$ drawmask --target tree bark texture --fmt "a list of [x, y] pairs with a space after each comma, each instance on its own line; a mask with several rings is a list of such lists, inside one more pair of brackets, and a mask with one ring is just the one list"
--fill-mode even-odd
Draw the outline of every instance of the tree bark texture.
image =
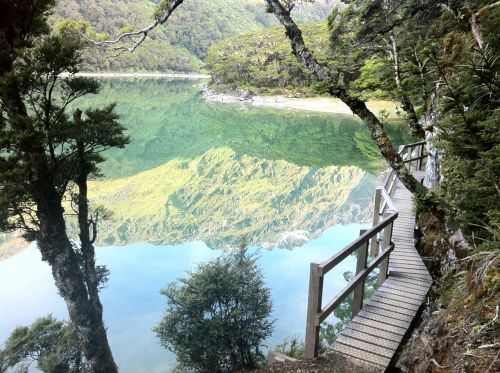
[[266, 0], [272, 11], [286, 30], [286, 35], [289, 39], [291, 43], [293, 53], [304, 66], [312, 70], [319, 81], [330, 82], [331, 86], [328, 90], [331, 95], [340, 98], [351, 110], [351, 111], [362, 119], [369, 129], [372, 139], [388, 162], [390, 166], [396, 173], [399, 179], [405, 186], [409, 190], [414, 194], [424, 194], [427, 189], [415, 179], [404, 165], [403, 160], [393, 146], [385, 131], [381, 122], [367, 107], [364, 101], [349, 95], [346, 89], [338, 85], [338, 83], [325, 68], [324, 66], [320, 64], [306, 46], [302, 36], [302, 33], [291, 17], [289, 12], [282, 5], [279, 0]]
[[66, 304], [71, 321], [76, 325], [84, 354], [91, 365], [94, 372], [102, 373], [107, 372], [113, 373], [118, 371], [111, 352], [102, 318], [102, 308], [95, 308], [86, 285], [85, 276], [80, 265], [80, 261], [66, 233], [66, 229], [60, 197], [51, 184], [51, 175], [43, 175], [40, 185], [40, 192], [37, 199], [38, 216], [40, 221], [40, 236], [37, 242], [42, 255], [42, 259], [48, 262], [51, 267], [53, 276], [57, 287]]
[[[57, 289], [65, 301], [71, 321], [76, 325], [84, 354], [95, 373], [114, 373], [118, 371], [111, 352], [102, 318], [102, 311], [98, 294], [88, 289], [86, 285], [85, 276], [80, 265], [81, 261], [67, 235], [61, 198], [55, 186], [54, 175], [49, 166], [48, 160], [40, 139], [33, 142], [23, 141], [20, 145], [25, 155], [27, 163], [31, 165], [30, 175], [39, 223], [37, 241], [43, 259], [49, 263]], [[24, 103], [14, 82], [10, 84], [6, 89], [2, 89], [0, 96], [5, 107], [10, 123], [19, 131], [30, 132], [29, 121]], [[88, 265], [94, 265], [90, 261]]]
[[438, 129], [436, 124], [440, 118], [439, 103], [439, 90], [440, 82], [438, 81], [435, 86], [430, 98], [429, 108], [423, 120], [424, 121], [423, 125], [425, 129], [426, 137], [426, 148], [428, 156], [427, 157], [426, 169], [424, 183], [427, 188], [434, 188], [438, 187], [441, 179], [440, 162], [441, 155], [438, 148], [435, 147], [432, 141], [438, 133]]
[[78, 196], [78, 222], [80, 230], [79, 234], [85, 279], [90, 301], [96, 312], [98, 312], [102, 319], [102, 305], [100, 301], [98, 288], [99, 282], [96, 270], [95, 257], [95, 249], [93, 245], [95, 238], [95, 232], [91, 239], [91, 225], [89, 219], [88, 186], [89, 169], [85, 149], [85, 144], [81, 136], [83, 132], [81, 117], [82, 113], [80, 109], [77, 109], [74, 114], [74, 122], [77, 129], [78, 136], [76, 140], [78, 160], [79, 164], [77, 168], [78, 172], [76, 179], [79, 193]]
[[391, 57], [392, 55], [394, 70], [394, 77], [397, 88], [400, 94], [401, 98], [402, 109], [406, 112], [408, 124], [412, 133], [412, 135], [420, 139], [425, 139], [425, 132], [421, 125], [419, 121], [413, 105], [408, 95], [404, 93], [402, 89], [401, 78], [401, 73], [399, 55], [399, 50], [396, 38], [393, 30], [390, 31], [390, 37], [392, 48]]

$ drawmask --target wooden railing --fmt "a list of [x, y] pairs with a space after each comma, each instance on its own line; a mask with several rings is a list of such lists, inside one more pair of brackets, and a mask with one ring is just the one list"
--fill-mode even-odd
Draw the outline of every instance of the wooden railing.
[[[308, 305], [305, 348], [305, 359], [311, 359], [318, 356], [320, 324], [353, 292], [352, 311], [352, 318], [362, 309], [363, 304], [365, 281], [370, 273], [379, 267], [378, 284], [381, 285], [387, 277], [388, 273], [389, 255], [394, 249], [392, 238], [393, 225], [398, 216], [398, 212], [391, 198], [394, 192], [396, 183], [396, 174], [392, 170], [384, 180], [383, 186], [376, 189], [372, 229], [360, 231], [360, 237], [330, 258], [322, 262], [314, 262], [310, 264], [310, 272]], [[323, 308], [322, 304], [324, 276], [347, 257], [357, 251], [356, 274], [340, 293], [331, 300]], [[399, 152], [408, 170], [420, 169], [425, 156], [425, 142], [418, 143], [401, 146]], [[374, 258], [368, 263], [368, 250], [370, 246], [370, 255]]]

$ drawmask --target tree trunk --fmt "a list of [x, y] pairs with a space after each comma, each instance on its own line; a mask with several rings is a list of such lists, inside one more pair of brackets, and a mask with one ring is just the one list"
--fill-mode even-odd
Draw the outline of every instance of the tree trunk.
[[[39, 222], [39, 229], [37, 241], [43, 260], [47, 261], [50, 265], [57, 289], [65, 301], [71, 321], [76, 325], [81, 342], [84, 355], [91, 365], [94, 373], [114, 373], [118, 371], [111, 352], [102, 318], [102, 308], [94, 307], [91, 301], [79, 259], [67, 235], [61, 199], [55, 186], [54, 177], [50, 169], [47, 157], [39, 138], [33, 138], [32, 142], [25, 140], [19, 145], [22, 149], [27, 162], [31, 167], [30, 181], [33, 185], [34, 202], [37, 208], [37, 215]], [[15, 83], [11, 83], [7, 86], [2, 86], [1, 97], [11, 124], [16, 130], [34, 133], [30, 131], [26, 108]]]
[[55, 283], [66, 304], [71, 321], [76, 325], [81, 342], [83, 353], [96, 373], [114, 372], [118, 371], [113, 359], [106, 335], [106, 330], [103, 324], [101, 310], [94, 308], [85, 285], [85, 279], [80, 265], [80, 261], [66, 233], [66, 228], [60, 198], [52, 183], [51, 175], [43, 175], [37, 199], [38, 217], [40, 221], [40, 235], [38, 241], [43, 260], [47, 261], [51, 267]]
[[80, 230], [79, 234], [82, 254], [85, 279], [87, 286], [91, 303], [102, 319], [102, 305], [98, 293], [98, 279], [96, 271], [95, 258], [95, 250], [93, 244], [95, 234], [91, 239], [89, 217], [88, 192], [88, 187], [87, 182], [89, 174], [88, 165], [85, 152], [85, 145], [81, 135], [83, 131], [81, 124], [81, 110], [77, 109], [74, 114], [74, 122], [78, 133], [76, 141], [77, 145], [78, 169], [78, 173], [76, 179], [79, 191], [78, 200], [78, 222]]
[[405, 166], [401, 157], [394, 148], [381, 123], [378, 119], [366, 106], [365, 102], [349, 96], [344, 89], [335, 91], [335, 96], [341, 99], [344, 103], [348, 105], [351, 110], [364, 121], [370, 131], [371, 137], [390, 166], [396, 173], [399, 179], [408, 190], [414, 194], [426, 194], [426, 188], [417, 181]]
[[469, 21], [471, 28], [471, 32], [479, 48], [479, 49], [483, 49], [484, 43], [484, 38], [483, 38], [477, 18], [476, 14], [471, 8], [469, 0], [466, 0], [465, 5], [467, 9], [470, 13], [470, 17]]
[[419, 121], [413, 105], [408, 95], [403, 92], [401, 82], [401, 73], [399, 57], [399, 50], [393, 29], [390, 33], [390, 38], [392, 47], [392, 51], [391, 55], [393, 60], [394, 73], [394, 77], [397, 88], [400, 94], [402, 107], [407, 114], [407, 119], [412, 135], [420, 139], [425, 139], [425, 132], [421, 125]]
[[283, 7], [279, 0], [266, 0], [272, 11], [286, 30], [286, 35], [290, 40], [292, 48], [294, 54], [303, 65], [313, 71], [319, 81], [327, 82], [331, 86], [327, 89], [331, 95], [339, 98], [351, 109], [353, 113], [361, 118], [369, 128], [372, 139], [388, 162], [390, 166], [396, 173], [399, 179], [405, 186], [409, 190], [414, 194], [425, 194], [426, 188], [415, 179], [404, 166], [403, 160], [393, 146], [385, 131], [381, 122], [366, 106], [365, 102], [355, 97], [350, 96], [345, 88], [339, 86], [337, 82], [316, 59], [314, 55], [310, 52], [304, 42], [301, 31], [290, 16], [290, 12]]
[[440, 119], [439, 102], [439, 82], [438, 80], [432, 93], [428, 111], [425, 116], [424, 121], [424, 125], [426, 136], [426, 148], [427, 152], [426, 175], [424, 181], [424, 185], [428, 188], [435, 188], [439, 186], [441, 174], [440, 169], [440, 159], [441, 155], [438, 148], [433, 145], [433, 139], [438, 133], [438, 129], [436, 125], [437, 121]]

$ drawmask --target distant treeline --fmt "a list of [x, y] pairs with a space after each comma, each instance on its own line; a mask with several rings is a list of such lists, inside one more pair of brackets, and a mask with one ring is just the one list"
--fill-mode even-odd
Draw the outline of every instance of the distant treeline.
[[[94, 48], [87, 51], [84, 56], [85, 63], [82, 70], [89, 71], [155, 71], [200, 72], [209, 49], [214, 43], [229, 37], [253, 32], [278, 25], [274, 16], [266, 13], [264, 0], [243, 0], [239, 1], [227, 0], [193, 0], [182, 4], [169, 20], [167, 25], [156, 30], [150, 36], [134, 53], [124, 53], [117, 57]], [[144, 27], [152, 22], [156, 2], [145, 0], [116, 1], [110, 0], [60, 0], [51, 21], [54, 26], [65, 20], [88, 21], [91, 27], [99, 34], [103, 33], [113, 37], [121, 32]], [[325, 20], [335, 1], [321, 0], [311, 4], [304, 4], [294, 9], [294, 16], [302, 22], [312, 22]]]
[[[213, 85], [220, 90], [233, 90], [237, 88], [245, 88], [259, 92], [268, 92], [274, 89], [281, 90], [285, 89], [291, 91], [304, 90], [316, 81], [312, 73], [301, 64], [291, 53], [289, 40], [285, 36], [282, 26], [260, 31], [254, 33], [228, 38], [216, 44], [209, 50], [207, 58], [207, 66], [213, 78]], [[305, 24], [301, 26], [305, 40], [320, 61], [325, 63], [329, 52], [329, 35], [327, 26], [325, 22]]]

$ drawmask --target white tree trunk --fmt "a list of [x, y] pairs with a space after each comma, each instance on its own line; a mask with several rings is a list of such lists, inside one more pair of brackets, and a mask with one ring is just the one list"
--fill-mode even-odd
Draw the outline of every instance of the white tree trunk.
[[441, 152], [433, 145], [433, 140], [439, 132], [439, 129], [436, 125], [440, 118], [439, 101], [439, 88], [440, 82], [438, 81], [432, 94], [430, 106], [428, 111], [423, 119], [423, 127], [425, 130], [426, 147], [428, 156], [426, 166], [426, 173], [424, 181], [424, 185], [428, 188], [436, 188], [439, 184], [441, 179], [440, 164]]

